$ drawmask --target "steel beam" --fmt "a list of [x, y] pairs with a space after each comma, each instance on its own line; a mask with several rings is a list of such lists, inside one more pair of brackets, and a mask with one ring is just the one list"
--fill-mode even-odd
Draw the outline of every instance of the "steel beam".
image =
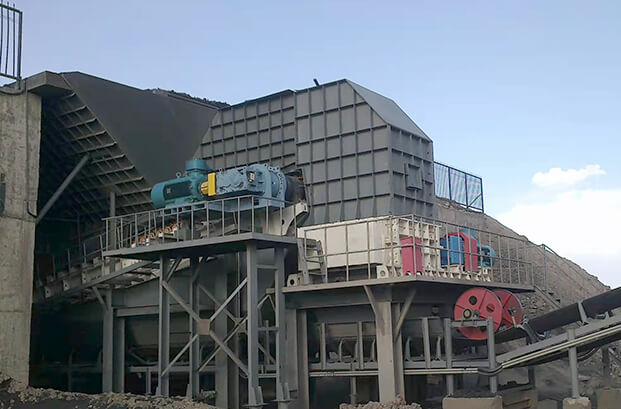
[[39, 212], [35, 221], [35, 224], [39, 224], [44, 217], [56, 202], [70, 183], [72, 182], [75, 177], [88, 162], [90, 158], [89, 154], [85, 154], [78, 163], [64, 180]]

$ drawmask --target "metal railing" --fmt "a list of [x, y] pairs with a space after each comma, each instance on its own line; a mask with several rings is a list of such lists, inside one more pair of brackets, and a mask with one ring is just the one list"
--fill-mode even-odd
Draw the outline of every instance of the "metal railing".
[[[263, 233], [283, 236], [295, 234], [295, 230], [287, 231], [288, 226], [296, 226], [298, 221], [294, 203], [276, 199], [268, 199], [260, 196], [249, 195], [192, 203], [126, 215], [105, 218], [105, 250], [109, 251], [157, 244], [226, 236], [247, 233]], [[267, 200], [270, 206], [264, 206]]]
[[[302, 242], [304, 262], [316, 270], [325, 265], [326, 276], [323, 282], [346, 281], [404, 276], [418, 274], [438, 277], [511, 284], [534, 285], [534, 268], [527, 256], [529, 241], [457, 224], [410, 215], [406, 216], [390, 216], [299, 228], [298, 236]], [[454, 235], [464, 240], [475, 239], [456, 249], [447, 244]], [[412, 262], [408, 272], [404, 260], [408, 256]], [[322, 251], [316, 251], [318, 241]], [[403, 239], [414, 237], [409, 241]]]
[[469, 209], [484, 212], [483, 187], [482, 178], [438, 162], [434, 162], [434, 179], [435, 193], [437, 197], [448, 199]]
[[15, 3], [11, 7], [8, 2], [5, 4], [0, 0], [0, 77], [4, 77], [16, 80], [21, 80], [21, 65], [22, 43], [22, 26], [23, 12], [15, 8]]

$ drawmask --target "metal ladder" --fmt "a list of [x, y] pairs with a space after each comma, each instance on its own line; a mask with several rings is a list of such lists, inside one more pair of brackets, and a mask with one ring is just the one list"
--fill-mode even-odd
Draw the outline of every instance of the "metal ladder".
[[[320, 241], [312, 239], [301, 239], [297, 238], [298, 258], [298, 263], [299, 267], [302, 272], [302, 284], [311, 284], [317, 281], [324, 283], [328, 282], [326, 257], [323, 251], [322, 246]], [[315, 280], [315, 276], [321, 279], [319, 280]], [[311, 261], [308, 260], [310, 257]]]

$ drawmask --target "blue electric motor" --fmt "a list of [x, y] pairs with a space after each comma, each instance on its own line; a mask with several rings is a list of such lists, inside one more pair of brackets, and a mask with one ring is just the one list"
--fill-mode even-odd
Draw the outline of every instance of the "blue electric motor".
[[212, 170], [204, 160], [188, 160], [186, 163], [186, 176], [181, 177], [156, 184], [151, 191], [151, 200], [156, 208], [170, 207], [198, 201], [206, 200], [204, 196], [201, 192], [201, 185], [208, 181], [208, 175]]
[[171, 207], [199, 201], [211, 201], [209, 208], [213, 210], [238, 211], [269, 207], [285, 207], [285, 200], [289, 200], [294, 191], [293, 180], [287, 178], [280, 169], [263, 164], [255, 164], [217, 172], [213, 172], [204, 160], [191, 160], [186, 162], [186, 176], [159, 183], [154, 186], [151, 192], [152, 201], [156, 208]]

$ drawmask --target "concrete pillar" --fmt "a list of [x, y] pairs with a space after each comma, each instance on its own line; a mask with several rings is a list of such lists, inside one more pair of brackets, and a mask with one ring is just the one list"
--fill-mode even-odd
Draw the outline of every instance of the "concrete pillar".
[[597, 402], [597, 409], [618, 409], [621, 405], [621, 389], [615, 388], [607, 388], [603, 389], [596, 390]]
[[558, 409], [559, 407], [559, 402], [554, 400], [549, 399], [545, 399], [547, 400], [539, 401], [538, 404], [537, 409]]
[[[578, 398], [567, 398], [563, 400], [562, 409], [590, 409], [592, 408], [590, 400], [586, 397], [580, 397]], [[619, 406], [615, 406], [616, 409]]]
[[448, 397], [443, 399], [442, 406], [443, 409], [503, 409], [503, 401], [501, 396], [495, 396], [497, 397], [483, 398], [456, 398]]
[[27, 211], [36, 214], [39, 170], [40, 127], [41, 123], [41, 98], [33, 94], [7, 95], [0, 93], [0, 268], [0, 366], [0, 372], [24, 383], [28, 383], [32, 293], [34, 258], [35, 220]]
[[538, 408], [538, 394], [537, 389], [531, 388], [529, 389], [516, 389], [504, 391], [502, 394], [503, 402], [503, 406], [506, 408], [535, 409]]

